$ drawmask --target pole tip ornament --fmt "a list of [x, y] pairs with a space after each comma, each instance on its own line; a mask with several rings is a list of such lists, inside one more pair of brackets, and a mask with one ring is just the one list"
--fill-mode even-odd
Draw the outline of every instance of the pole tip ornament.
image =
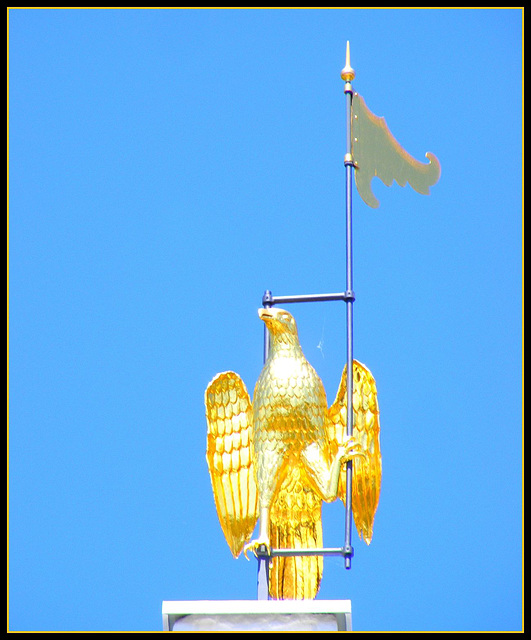
[[350, 66], [350, 50], [349, 41], [347, 41], [346, 50], [346, 61], [345, 66], [341, 72], [341, 78], [346, 82], [351, 82], [355, 77], [355, 73], [354, 69]]

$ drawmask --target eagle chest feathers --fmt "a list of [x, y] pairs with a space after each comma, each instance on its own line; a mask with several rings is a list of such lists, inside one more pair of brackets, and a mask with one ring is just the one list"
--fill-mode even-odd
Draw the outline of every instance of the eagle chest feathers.
[[296, 455], [302, 447], [316, 441], [321, 441], [325, 436], [325, 417], [327, 410], [326, 394], [321, 381], [312, 366], [308, 363], [299, 347], [288, 345], [283, 348], [275, 346], [256, 384], [253, 401], [253, 410], [255, 450], [259, 451], [264, 448], [277, 447], [287, 453]]

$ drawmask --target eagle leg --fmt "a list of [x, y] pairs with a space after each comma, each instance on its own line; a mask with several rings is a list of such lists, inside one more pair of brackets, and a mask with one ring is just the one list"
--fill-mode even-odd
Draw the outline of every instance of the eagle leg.
[[282, 470], [288, 462], [288, 457], [286, 451], [286, 447], [284, 443], [277, 443], [275, 448], [268, 448], [255, 445], [256, 464], [257, 472], [257, 483], [260, 488], [259, 499], [259, 533], [258, 538], [247, 543], [244, 547], [244, 554], [247, 559], [247, 552], [252, 551], [256, 557], [258, 550], [263, 544], [267, 549], [269, 555], [271, 548], [269, 529], [270, 523], [270, 510], [272, 501], [278, 489], [282, 476]]
[[269, 534], [269, 506], [260, 508], [260, 516], [259, 533], [258, 538], [245, 544], [243, 551], [246, 558], [249, 559], [246, 552], [252, 551], [257, 558], [258, 556], [258, 551], [261, 546], [265, 546], [267, 550], [267, 554], [270, 555], [271, 551], [270, 537]]
[[358, 456], [366, 457], [364, 453], [360, 450], [360, 445], [352, 437], [347, 439], [343, 445], [339, 446], [336, 454], [330, 462], [330, 457], [326, 455], [326, 450], [319, 446], [318, 443], [314, 442], [307, 446], [301, 453], [306, 471], [315, 488], [324, 501], [329, 502], [337, 499], [339, 478], [342, 465], [346, 462]]

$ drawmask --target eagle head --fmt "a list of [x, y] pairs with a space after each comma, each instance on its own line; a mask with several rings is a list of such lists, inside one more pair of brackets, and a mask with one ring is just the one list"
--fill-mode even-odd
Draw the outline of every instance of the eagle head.
[[281, 343], [298, 344], [298, 334], [296, 322], [290, 313], [283, 309], [274, 307], [262, 308], [257, 311], [260, 318], [264, 322], [268, 329], [274, 343]]

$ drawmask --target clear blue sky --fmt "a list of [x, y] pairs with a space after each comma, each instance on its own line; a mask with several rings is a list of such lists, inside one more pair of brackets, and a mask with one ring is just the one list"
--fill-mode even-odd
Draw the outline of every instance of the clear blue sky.
[[[383, 468], [382, 491], [370, 548], [356, 537], [353, 569], [346, 571], [340, 558], [327, 558], [319, 599], [352, 599], [354, 630], [520, 630], [522, 597], [522, 10], [14, 10], [9, 11], [9, 620], [11, 630], [160, 630], [162, 600], [256, 598], [256, 561], [233, 560], [218, 523], [205, 460], [204, 389], [217, 371], [236, 370], [252, 391], [262, 365], [263, 326], [256, 315], [265, 288], [278, 295], [344, 290], [345, 102], [341, 78], [346, 40], [350, 40], [356, 88], [406, 149], [421, 161], [428, 150], [440, 159], [443, 174], [429, 197], [373, 181], [380, 208], [373, 211], [354, 195], [355, 356], [373, 371], [379, 390]], [[289, 306], [297, 319], [303, 350], [322, 378], [331, 403], [345, 362], [344, 303]], [[324, 507], [324, 545], [343, 544], [343, 508], [336, 503]]]

